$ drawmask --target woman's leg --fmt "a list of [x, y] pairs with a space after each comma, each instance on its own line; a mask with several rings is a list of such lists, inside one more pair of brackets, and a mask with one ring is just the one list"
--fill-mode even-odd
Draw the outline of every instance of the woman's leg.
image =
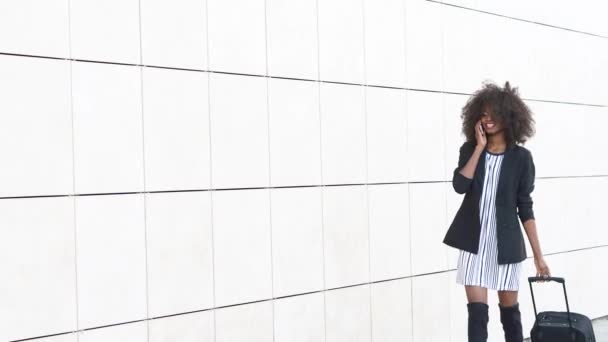
[[518, 291], [498, 291], [498, 294], [499, 302], [502, 306], [507, 307], [512, 306], [518, 303]]
[[467, 297], [468, 302], [471, 303], [478, 302], [487, 304], [488, 300], [487, 292], [487, 288], [482, 287], [478, 286], [465, 286], [465, 289]]
[[487, 289], [479, 286], [465, 286], [465, 289], [468, 301], [467, 307], [468, 309], [468, 342], [486, 342], [488, 337], [487, 326], [489, 318], [487, 300]]
[[505, 335], [505, 342], [523, 342], [523, 334], [521, 322], [521, 315], [519, 310], [518, 295], [518, 291], [498, 291], [499, 304], [501, 321]]

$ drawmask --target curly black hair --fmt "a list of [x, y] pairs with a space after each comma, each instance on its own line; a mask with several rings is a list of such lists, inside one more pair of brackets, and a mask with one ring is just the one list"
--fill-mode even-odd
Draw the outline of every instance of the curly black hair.
[[473, 143], [476, 141], [475, 132], [475, 128], [476, 122], [480, 119], [484, 109], [489, 108], [493, 114], [492, 118], [503, 125], [507, 144], [518, 143], [524, 144], [527, 140], [533, 136], [535, 132], [534, 123], [531, 110], [520, 97], [517, 87], [513, 88], [507, 80], [503, 88], [502, 88], [491, 82], [484, 82], [483, 87], [475, 92], [468, 100], [466, 104], [462, 109], [461, 117], [462, 121], [462, 133], [466, 136], [466, 140]]

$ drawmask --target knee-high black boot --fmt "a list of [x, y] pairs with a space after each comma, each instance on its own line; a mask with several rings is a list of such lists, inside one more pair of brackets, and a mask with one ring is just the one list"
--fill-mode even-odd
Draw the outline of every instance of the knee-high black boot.
[[486, 342], [488, 337], [487, 325], [489, 320], [488, 309], [489, 308], [487, 304], [479, 302], [476, 302], [467, 304], [468, 310], [468, 342]]
[[505, 335], [505, 342], [523, 342], [523, 334], [521, 320], [521, 316], [519, 308], [519, 303], [509, 307], [504, 307], [499, 304], [500, 311], [501, 321]]

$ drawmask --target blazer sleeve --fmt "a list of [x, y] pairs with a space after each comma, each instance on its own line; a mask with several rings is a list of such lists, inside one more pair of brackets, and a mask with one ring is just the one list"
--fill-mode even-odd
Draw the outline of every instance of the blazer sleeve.
[[531, 195], [535, 186], [535, 165], [530, 151], [526, 151], [523, 166], [521, 172], [520, 180], [518, 188], [517, 199], [518, 215], [522, 223], [530, 219], [534, 219], [533, 202]]
[[457, 193], [462, 194], [466, 193], [471, 187], [472, 179], [466, 177], [459, 172], [464, 166], [466, 164], [472, 153], [471, 147], [471, 143], [466, 142], [460, 147], [459, 154], [459, 158], [458, 165], [454, 171], [453, 174], [452, 184], [454, 189]]

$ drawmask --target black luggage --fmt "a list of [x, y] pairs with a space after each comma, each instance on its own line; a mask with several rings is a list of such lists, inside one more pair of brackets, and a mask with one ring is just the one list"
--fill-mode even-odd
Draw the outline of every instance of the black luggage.
[[[549, 278], [537, 277], [528, 277], [536, 319], [530, 334], [531, 340], [533, 342], [596, 342], [591, 320], [584, 315], [577, 313], [570, 312], [564, 278], [554, 277]], [[567, 311], [565, 312], [546, 311], [538, 313], [537, 312], [532, 283], [540, 280], [554, 281], [562, 284], [566, 303]]]

